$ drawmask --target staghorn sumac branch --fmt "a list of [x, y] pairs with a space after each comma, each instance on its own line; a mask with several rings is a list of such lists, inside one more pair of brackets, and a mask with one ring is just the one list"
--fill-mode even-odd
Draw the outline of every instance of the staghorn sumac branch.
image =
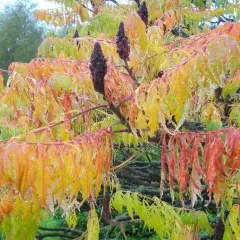
[[121, 113], [119, 107], [117, 107], [112, 104], [110, 105], [109, 106], [109, 110], [111, 111], [118, 117], [122, 124], [126, 126], [129, 131], [130, 131], [130, 127], [129, 123]]
[[137, 80], [134, 74], [133, 73], [133, 72], [130, 68], [128, 63], [126, 59], [124, 59], [124, 63], [125, 63], [124, 67], [127, 71], [130, 77], [133, 79], [137, 86], [140, 86], [140, 84]]

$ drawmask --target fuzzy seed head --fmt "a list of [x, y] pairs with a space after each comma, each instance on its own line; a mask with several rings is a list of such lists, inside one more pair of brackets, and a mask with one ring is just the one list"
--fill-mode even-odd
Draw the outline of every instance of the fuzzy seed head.
[[101, 46], [99, 42], [96, 42], [90, 59], [90, 66], [89, 66], [92, 78], [94, 89], [98, 92], [103, 94], [104, 96], [104, 78], [107, 72], [107, 68], [106, 59], [105, 59], [102, 51]]
[[74, 33], [73, 38], [78, 38], [79, 36], [77, 28]]
[[138, 13], [140, 17], [147, 27], [148, 25], [148, 11], [145, 1], [144, 2], [143, 1], [141, 5], [140, 5]]
[[129, 57], [130, 53], [130, 49], [129, 40], [127, 36], [125, 34], [124, 25], [122, 21], [119, 26], [118, 32], [116, 36], [116, 38], [117, 52], [120, 58], [124, 60], [130, 60]]
[[136, 3], [139, 9], [140, 5], [140, 0], [134, 0]]

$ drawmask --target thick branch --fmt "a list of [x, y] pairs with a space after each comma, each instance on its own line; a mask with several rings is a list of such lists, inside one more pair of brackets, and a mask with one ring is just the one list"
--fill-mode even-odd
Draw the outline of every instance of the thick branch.
[[105, 218], [107, 217], [103, 217], [104, 221], [110, 225], [112, 226], [116, 226], [119, 227], [124, 225], [135, 224], [138, 220], [139, 222], [139, 217], [136, 215], [133, 216], [134, 220], [133, 220], [127, 215], [120, 215], [122, 216], [118, 216], [113, 219], [110, 219], [112, 220]]
[[66, 235], [68, 234], [56, 233], [44, 233], [42, 234], [38, 233], [36, 237], [38, 240], [41, 240], [48, 237], [60, 237], [62, 239], [66, 238], [69, 239], [76, 239], [76, 236]]
[[118, 117], [122, 124], [126, 126], [129, 131], [130, 131], [130, 126], [128, 122], [125, 118], [121, 113], [119, 107], [115, 107], [112, 103], [109, 107], [110, 112], [111, 111]]
[[135, 182], [140, 185], [147, 186], [155, 187], [159, 187], [159, 184], [157, 183], [150, 183], [146, 181], [142, 180], [139, 179], [139, 176], [130, 175], [129, 173], [122, 172], [118, 172], [120, 173], [117, 173], [117, 175], [124, 178], [124, 179], [129, 178], [127, 179], [131, 179], [132, 182]]
[[74, 234], [80, 235], [84, 232], [75, 229], [64, 227], [56, 227], [52, 228], [46, 227], [39, 227], [39, 230], [48, 231], [57, 231], [70, 232]]

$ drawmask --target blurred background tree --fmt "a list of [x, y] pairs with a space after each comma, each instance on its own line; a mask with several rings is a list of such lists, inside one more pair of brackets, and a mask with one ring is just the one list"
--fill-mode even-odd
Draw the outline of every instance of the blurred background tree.
[[44, 36], [44, 28], [36, 20], [33, 15], [33, 10], [37, 5], [28, 1], [17, 0], [15, 3], [6, 5], [0, 13], [0, 68], [7, 69], [9, 65], [13, 62], [28, 62], [32, 59], [36, 57], [37, 51], [40, 44]]

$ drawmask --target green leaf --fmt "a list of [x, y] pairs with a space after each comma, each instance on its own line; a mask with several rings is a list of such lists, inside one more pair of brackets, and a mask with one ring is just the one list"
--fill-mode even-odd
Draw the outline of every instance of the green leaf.
[[217, 130], [221, 128], [222, 126], [222, 122], [219, 120], [211, 120], [211, 122], [207, 125], [206, 130], [207, 132]]

